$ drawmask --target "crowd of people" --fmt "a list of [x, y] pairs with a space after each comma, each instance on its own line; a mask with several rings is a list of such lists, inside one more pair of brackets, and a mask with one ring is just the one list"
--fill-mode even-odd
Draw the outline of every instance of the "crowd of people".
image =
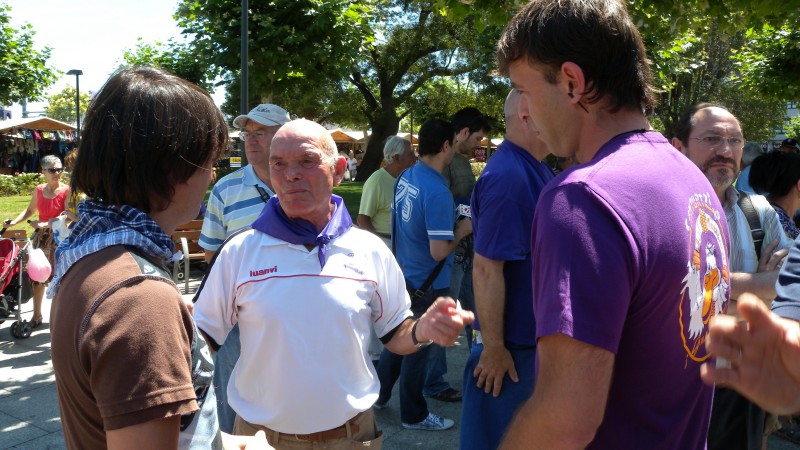
[[[431, 411], [426, 398], [462, 403], [458, 446], [463, 449], [576, 448], [762, 449], [772, 414], [800, 413], [800, 243], [793, 215], [800, 207], [800, 145], [788, 139], [781, 151], [764, 154], [747, 143], [737, 117], [721, 104], [699, 103], [685, 112], [668, 139], [647, 121], [656, 104], [644, 43], [623, 2], [616, 0], [533, 0], [514, 16], [497, 44], [497, 67], [512, 83], [504, 105], [505, 138], [476, 181], [468, 160], [492, 127], [478, 108], [463, 108], [449, 120], [429, 119], [421, 125], [416, 149], [408, 139], [392, 136], [384, 145], [384, 166], [365, 181], [355, 225], [344, 202], [332, 189], [357, 172], [356, 159], [342, 157], [326, 128], [273, 104], [261, 104], [232, 121], [244, 142], [248, 165], [216, 181], [210, 192], [200, 240], [209, 267], [193, 300], [185, 303], [164, 266], [173, 256], [172, 230], [195, 217], [213, 177], [213, 164], [228, 145], [228, 126], [205, 91], [159, 68], [123, 68], [111, 77], [89, 105], [69, 187], [59, 181], [63, 166], [56, 156], [41, 159], [46, 183], [35, 188], [29, 207], [4, 225], [14, 225], [39, 212], [35, 245], [53, 250], [51, 222], [62, 213], [72, 222], [70, 236], [55, 249], [51, 313], [52, 353], [64, 438], [68, 448], [381, 448], [383, 437], [373, 411], [386, 408], [398, 383], [401, 427], [441, 432], [457, 421]], [[470, 351], [460, 387], [446, 383], [446, 351], [465, 330]], [[34, 326], [41, 324], [42, 283], [34, 287]], [[558, 177], [542, 160], [554, 154], [564, 166]]]

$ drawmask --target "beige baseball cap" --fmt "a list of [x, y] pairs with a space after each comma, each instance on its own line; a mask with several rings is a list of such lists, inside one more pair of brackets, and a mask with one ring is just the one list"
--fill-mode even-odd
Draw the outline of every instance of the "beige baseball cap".
[[267, 126], [279, 126], [289, 122], [291, 120], [287, 111], [279, 106], [272, 104], [260, 104], [254, 108], [246, 115], [240, 115], [233, 120], [234, 127], [242, 129], [244, 128], [248, 120], [252, 120], [260, 124]]

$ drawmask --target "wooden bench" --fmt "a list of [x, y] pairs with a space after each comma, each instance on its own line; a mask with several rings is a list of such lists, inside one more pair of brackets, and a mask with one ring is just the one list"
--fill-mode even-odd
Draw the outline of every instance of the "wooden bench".
[[177, 285], [182, 277], [184, 284], [184, 293], [189, 293], [189, 279], [191, 260], [205, 261], [204, 249], [198, 245], [202, 228], [203, 220], [199, 219], [190, 222], [177, 227], [171, 237], [176, 246], [176, 250], [180, 250], [183, 254], [183, 259], [179, 261], [175, 261], [173, 265], [173, 279]]

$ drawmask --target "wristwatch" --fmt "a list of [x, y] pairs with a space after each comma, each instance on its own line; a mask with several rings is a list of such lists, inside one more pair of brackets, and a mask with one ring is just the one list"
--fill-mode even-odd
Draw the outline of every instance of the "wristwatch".
[[413, 326], [412, 327], [411, 333], [412, 341], [414, 345], [414, 347], [418, 349], [421, 348], [431, 345], [433, 343], [433, 339], [427, 342], [420, 342], [417, 340], [416, 333], [416, 328], [418, 324], [419, 320], [416, 320]]

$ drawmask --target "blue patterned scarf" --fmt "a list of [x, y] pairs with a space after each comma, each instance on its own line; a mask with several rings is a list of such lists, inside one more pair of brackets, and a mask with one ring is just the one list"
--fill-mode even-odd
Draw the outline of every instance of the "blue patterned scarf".
[[120, 206], [107, 205], [94, 201], [88, 200], [79, 204], [78, 209], [79, 220], [75, 225], [69, 237], [58, 246], [55, 252], [55, 273], [48, 290], [48, 296], [54, 297], [61, 280], [70, 267], [82, 258], [110, 246], [125, 245], [136, 247], [146, 254], [156, 259], [166, 260], [171, 258], [174, 253], [174, 244], [155, 221], [142, 211], [126, 205]]
[[262, 213], [252, 224], [252, 228], [289, 243], [299, 245], [316, 245], [319, 249], [318, 256], [321, 268], [325, 266], [327, 249], [332, 240], [342, 235], [352, 227], [352, 220], [341, 197], [331, 194], [331, 202], [334, 206], [334, 210], [328, 223], [322, 231], [318, 233], [315, 226], [310, 222], [303, 219], [290, 219], [280, 206], [280, 202], [277, 196], [273, 196], [268, 202]]

